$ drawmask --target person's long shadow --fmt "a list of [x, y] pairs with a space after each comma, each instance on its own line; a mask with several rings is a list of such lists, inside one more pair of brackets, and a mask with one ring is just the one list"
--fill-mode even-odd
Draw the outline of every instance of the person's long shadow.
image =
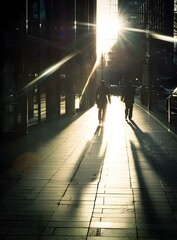
[[76, 187], [77, 184], [77, 188], [80, 183], [80, 185], [77, 192], [76, 190], [77, 199], [80, 200], [82, 199], [82, 192], [86, 187], [89, 184], [93, 185], [98, 184], [105, 156], [107, 148], [107, 144], [103, 143], [104, 135], [104, 127], [102, 127], [98, 126], [90, 143], [86, 151], [83, 155], [83, 157], [71, 181], [71, 185]]
[[[167, 201], [164, 188], [161, 184], [166, 181], [162, 172], [158, 170], [156, 159], [156, 155], [153, 149], [156, 149], [156, 152], [160, 152], [164, 149], [161, 149], [157, 142], [155, 142], [149, 134], [143, 133], [137, 124], [132, 120], [131, 121], [127, 121], [130, 126], [133, 130], [138, 141], [143, 155], [139, 154], [137, 147], [131, 139], [130, 144], [133, 156], [134, 163], [137, 175], [138, 183], [140, 191], [140, 199], [141, 200], [137, 200], [137, 212], [138, 212], [138, 207], [143, 210], [143, 215], [145, 218], [144, 222], [146, 231], [148, 229], [148, 237], [155, 237], [155, 239], [161, 239], [165, 236], [169, 234], [171, 238], [171, 236], [177, 237], [177, 232], [173, 231], [167, 231], [167, 228], [166, 228], [171, 220], [173, 225], [176, 222], [174, 217], [174, 221], [170, 219], [164, 218], [165, 215], [168, 211], [163, 208], [163, 198], [161, 203], [157, 193], [155, 191], [160, 189], [159, 193]], [[159, 179], [158, 186], [153, 186], [153, 180], [151, 183], [151, 175], [147, 176], [147, 171], [149, 167], [151, 172], [152, 172], [154, 177], [156, 174]], [[138, 214], [137, 215], [137, 220], [140, 225], [138, 232], [139, 235], [142, 229], [143, 231], [143, 227], [141, 227], [141, 216], [139, 220]], [[147, 167], [147, 170], [145, 166], [143, 171], [141, 157], [144, 159], [143, 162]], [[160, 208], [159, 204], [162, 204], [162, 209]], [[168, 155], [166, 160], [168, 163]], [[171, 185], [167, 181], [166, 184]], [[157, 199], [154, 199], [156, 195]], [[140, 205], [141, 201], [143, 205]], [[140, 201], [139, 204], [138, 206], [138, 201]], [[160, 228], [158, 227], [160, 224]]]
[[[83, 231], [85, 231], [85, 238], [88, 233], [88, 227], [91, 221], [91, 217], [94, 206], [96, 199], [96, 192], [97, 192], [102, 170], [103, 165], [105, 156], [107, 149], [107, 145], [104, 140], [104, 127], [98, 126], [95, 131], [93, 137], [90, 142], [86, 150], [82, 153], [79, 165], [75, 171], [68, 187], [59, 204], [59, 208], [63, 209], [59, 221], [64, 221], [62, 222], [68, 221], [69, 226], [77, 226], [77, 222], [82, 221], [86, 228], [83, 227]], [[65, 208], [62, 207], [65, 205]]]

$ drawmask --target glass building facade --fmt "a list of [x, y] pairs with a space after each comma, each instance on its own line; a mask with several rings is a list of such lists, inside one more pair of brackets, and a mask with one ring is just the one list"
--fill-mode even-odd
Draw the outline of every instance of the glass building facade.
[[[18, 4], [14, 1], [10, 2], [3, 0], [3, 12], [1, 16], [1, 22], [3, 29], [3, 35], [1, 39], [1, 48], [2, 52], [1, 59], [2, 66], [1, 68], [0, 95], [1, 101], [0, 132], [6, 132], [15, 130], [24, 132], [30, 124], [36, 123], [62, 115], [72, 115], [79, 109], [86, 109], [94, 104], [94, 92], [97, 75], [90, 75], [97, 59], [96, 32], [96, 26], [97, 14], [103, 2], [98, 0], [18, 0]], [[126, 30], [113, 38], [107, 39], [110, 52], [104, 56], [105, 63], [111, 66], [108, 74], [110, 78], [118, 80], [127, 79], [144, 84], [154, 83], [158, 78], [165, 77], [176, 77], [177, 68], [176, 59], [176, 44], [165, 40], [159, 39], [158, 36], [176, 37], [176, 1], [170, 0], [104, 0], [107, 4], [109, 12], [112, 17], [121, 16], [125, 24]], [[103, 36], [108, 35], [108, 29], [103, 28]], [[116, 42], [111, 49], [112, 41]], [[149, 35], [149, 31], [154, 33]], [[96, 6], [99, 2], [100, 6]]]
[[3, 17], [4, 29], [2, 43], [4, 53], [2, 61], [3, 71], [1, 71], [2, 81], [1, 109], [3, 113], [1, 116], [1, 132], [21, 131], [24, 132], [30, 124], [38, 123], [58, 116], [75, 114], [78, 108], [86, 109], [94, 104], [93, 95], [89, 91], [92, 80], [84, 93], [81, 102], [80, 95], [87, 81], [90, 71], [95, 63], [96, 55], [96, 33], [95, 29], [96, 15], [96, 0], [28, 0], [24, 1], [20, 0], [17, 4], [14, 0], [9, 7], [6, 2], [3, 8], [5, 8]]
[[[158, 78], [165, 77], [174, 77], [174, 66], [173, 61], [174, 57], [173, 55], [174, 45], [174, 41], [167, 41], [164, 36], [173, 38], [174, 34], [174, 0], [138, 0], [140, 1], [126, 0], [128, 1], [119, 0], [120, 6], [120, 12], [125, 18], [125, 24], [127, 24], [127, 27], [134, 28], [131, 34], [127, 32], [127, 37], [132, 43], [131, 49], [138, 46], [139, 54], [135, 54], [133, 50], [133, 55], [129, 54], [129, 58], [134, 57], [132, 64], [137, 67], [136, 62], [138, 62], [138, 66], [141, 66], [141, 68], [136, 68], [139, 69], [139, 76], [143, 85], [151, 84], [155, 83]], [[130, 72], [130, 76], [135, 73]], [[133, 79], [137, 78], [134, 74]], [[136, 55], [136, 59], [134, 58]]]

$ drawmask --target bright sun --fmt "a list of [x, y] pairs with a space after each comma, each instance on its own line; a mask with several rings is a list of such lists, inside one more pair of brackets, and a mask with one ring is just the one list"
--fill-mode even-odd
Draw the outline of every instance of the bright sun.
[[97, 3], [97, 45], [96, 43], [97, 49], [97, 58], [100, 58], [102, 54], [107, 54], [111, 49], [116, 42], [118, 37], [118, 34], [121, 29], [121, 23], [118, 19], [118, 5], [116, 0], [98, 0]]

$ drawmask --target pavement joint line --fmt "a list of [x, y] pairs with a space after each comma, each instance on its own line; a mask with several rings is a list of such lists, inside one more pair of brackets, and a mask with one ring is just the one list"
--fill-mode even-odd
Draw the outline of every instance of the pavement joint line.
[[[135, 195], [134, 188], [132, 184], [131, 168], [130, 167], [130, 158], [128, 152], [126, 152], [128, 161], [128, 168], [130, 183], [130, 188], [132, 193], [133, 201], [134, 216], [135, 222], [135, 227], [136, 237], [138, 240], [138, 229], [137, 218], [138, 220], [135, 204]], [[126, 130], [124, 132], [126, 138], [127, 133]], [[138, 133], [141, 137], [141, 134], [138, 130]], [[127, 147], [127, 141], [126, 143], [126, 149]], [[138, 105], [137, 103], [136, 105]]]
[[[63, 197], [67, 191], [69, 187], [77, 172], [82, 162], [87, 151], [88, 150], [91, 143], [94, 137], [93, 135], [93, 138], [89, 141], [88, 141], [87, 145], [86, 145], [84, 150], [80, 158], [79, 164], [78, 165], [72, 177], [65, 190], [63, 194]], [[62, 200], [62, 198], [61, 198], [57, 205], [59, 206]]]
[[[94, 213], [95, 205], [96, 207], [96, 202], [98, 194], [99, 187], [101, 180], [103, 168], [104, 164], [101, 164], [101, 169], [99, 177], [99, 180], [97, 184], [95, 195], [93, 203], [93, 206], [91, 215], [88, 228], [86, 236], [86, 240], [88, 239], [90, 230], [91, 228], [92, 221]], [[100, 126], [97, 126], [96, 131], [95, 131], [93, 136], [88, 144], [88, 145], [85, 151], [84, 151], [85, 153], [82, 158], [79, 164], [78, 169], [82, 161], [83, 160], [86, 153], [90, 146], [97, 136], [97, 133], [99, 136], [99, 130], [100, 132], [101, 128]], [[101, 236], [101, 229], [97, 228], [96, 236]], [[73, 179], [75, 175], [74, 173], [72, 180]], [[107, 148], [107, 143], [106, 145], [106, 150]], [[78, 171], [76, 169], [76, 172], [75, 173]]]
[[[41, 185], [25, 185], [6, 195], [2, 203], [1, 208], [5, 214], [1, 216], [2, 221], [9, 224], [8, 219], [12, 213], [13, 226], [10, 221], [10, 230], [3, 236], [6, 225], [2, 225], [2, 239], [56, 239], [78, 239], [82, 240], [105, 239], [133, 239], [177, 239], [176, 220], [176, 203], [175, 199], [176, 189], [176, 173], [177, 169], [176, 160], [176, 136], [174, 137], [172, 145], [166, 147], [170, 153], [170, 146], [174, 152], [171, 158], [166, 154], [166, 148], [161, 149], [167, 140], [159, 142], [162, 136], [172, 139], [173, 135], [165, 128], [165, 121], [158, 123], [160, 119], [157, 114], [152, 111], [151, 114], [144, 106], [144, 109], [136, 104], [135, 113], [137, 121], [125, 121], [123, 113], [116, 115], [120, 120], [121, 125], [116, 130], [105, 123], [105, 129], [97, 126], [97, 121], [90, 121], [92, 127], [86, 128], [85, 133], [89, 132], [89, 139], [86, 134], [83, 136], [83, 128], [79, 128], [82, 134], [76, 135], [74, 131], [70, 143], [73, 147], [69, 149], [69, 159], [66, 163], [66, 167], [68, 167], [69, 161], [73, 158], [70, 166], [76, 166], [69, 174], [66, 182], [59, 182], [52, 170], [50, 176], [54, 176], [54, 181], [50, 183], [53, 177], [46, 178], [48, 182]], [[97, 171], [94, 170], [94, 165], [87, 165], [87, 161], [95, 159], [98, 155], [101, 144], [104, 150], [99, 160]], [[55, 163], [47, 161], [45, 165], [53, 170], [57, 161], [57, 154], [51, 158]], [[45, 172], [35, 172], [34, 175], [39, 173], [39, 178], [34, 178], [36, 182], [43, 179], [42, 173], [48, 173], [48, 169], [40, 168]], [[41, 197], [34, 202], [33, 193], [39, 195], [42, 191]], [[123, 144], [116, 151], [112, 151], [119, 141]], [[56, 195], [56, 183], [61, 190], [60, 195]], [[88, 178], [84, 182], [81, 176], [85, 177], [85, 169], [88, 173]], [[50, 143], [47, 149], [53, 153], [53, 148]], [[61, 148], [60, 141], [57, 141], [57, 151]], [[14, 223], [14, 217], [19, 221], [18, 224]], [[88, 191], [81, 190], [88, 186]], [[146, 137], [146, 133], [150, 133], [150, 137]], [[64, 145], [66, 151], [68, 153], [67, 145]], [[44, 148], [45, 151], [44, 158], [48, 152]], [[39, 209], [37, 209], [39, 203], [42, 203]], [[115, 171], [112, 179], [112, 170]], [[130, 142], [134, 143], [132, 149]], [[114, 157], [116, 160], [116, 165], [114, 165]], [[156, 126], [158, 131], [156, 138]], [[118, 134], [120, 127], [122, 131]], [[29, 193], [32, 194], [28, 200]], [[138, 123], [142, 123], [139, 128]], [[120, 151], [120, 155], [115, 154]], [[120, 172], [120, 177], [116, 177]], [[19, 208], [15, 209], [18, 204]], [[37, 220], [37, 229], [36, 224], [35, 220]], [[103, 130], [103, 134], [99, 133]], [[76, 137], [77, 141], [73, 141]], [[36, 231], [34, 237], [32, 235]], [[98, 129], [95, 133], [95, 128]], [[155, 142], [153, 137], [155, 135]]]
[[177, 139], [177, 135], [168, 127], [164, 125], [166, 124], [164, 124], [159, 120], [158, 119], [158, 118], [154, 116], [154, 115], [144, 108], [137, 103], [135, 103], [139, 108], [148, 114], [155, 120], [165, 129], [172, 135]]

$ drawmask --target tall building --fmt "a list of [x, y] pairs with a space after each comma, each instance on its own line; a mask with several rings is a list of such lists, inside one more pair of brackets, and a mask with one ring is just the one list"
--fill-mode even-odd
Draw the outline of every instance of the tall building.
[[[10, 4], [4, 1], [4, 15], [1, 16], [4, 30], [1, 47], [3, 54], [1, 73], [2, 79], [1, 109], [3, 113], [0, 120], [1, 132], [21, 131], [24, 132], [27, 128], [31, 121], [37, 123], [58, 116], [65, 114], [69, 115], [75, 113], [78, 108], [86, 108], [92, 105], [94, 101], [93, 96], [89, 92], [89, 86], [82, 96], [82, 103], [79, 98], [86, 83], [91, 70], [95, 64], [96, 54], [96, 46], [95, 45], [96, 39], [95, 23], [96, 19], [96, 0], [19, 0], [18, 4], [14, 1]], [[93, 85], [93, 80], [89, 82]]]
[[124, 19], [126, 24], [137, 27], [138, 19], [138, 11], [139, 7], [143, 4], [145, 0], [118, 0], [119, 6], [119, 13]]
[[[127, 37], [133, 41], [132, 38], [137, 40], [133, 42], [133, 46], [138, 47], [140, 54], [136, 56], [138, 62], [141, 66], [141, 82], [145, 85], [153, 83], [158, 79], [162, 77], [171, 77], [174, 75], [173, 68], [173, 53], [174, 43], [171, 41], [167, 41], [167, 38], [164, 36], [173, 38], [174, 34], [174, 25], [173, 21], [174, 15], [174, 0], [142, 0], [136, 1], [130, 0], [122, 1], [124, 0], [119, 0], [120, 15], [121, 14], [125, 15], [125, 24], [127, 24], [129, 28], [135, 28], [132, 31], [132, 35], [133, 36], [129, 37], [131, 34], [127, 33]], [[135, 58], [132, 64], [136, 66]], [[129, 59], [132, 55], [129, 55]]]
[[[153, 83], [157, 81], [157, 79], [164, 77], [173, 77], [173, 54], [174, 42], [166, 41], [166, 37], [170, 37], [173, 38], [174, 31], [173, 24], [174, 0], [156, 0], [152, 1], [146, 0], [143, 5], [139, 9], [139, 27], [151, 31], [147, 39], [146, 35], [146, 43], [145, 50], [149, 55], [149, 81]], [[145, 80], [146, 83], [146, 79]]]

